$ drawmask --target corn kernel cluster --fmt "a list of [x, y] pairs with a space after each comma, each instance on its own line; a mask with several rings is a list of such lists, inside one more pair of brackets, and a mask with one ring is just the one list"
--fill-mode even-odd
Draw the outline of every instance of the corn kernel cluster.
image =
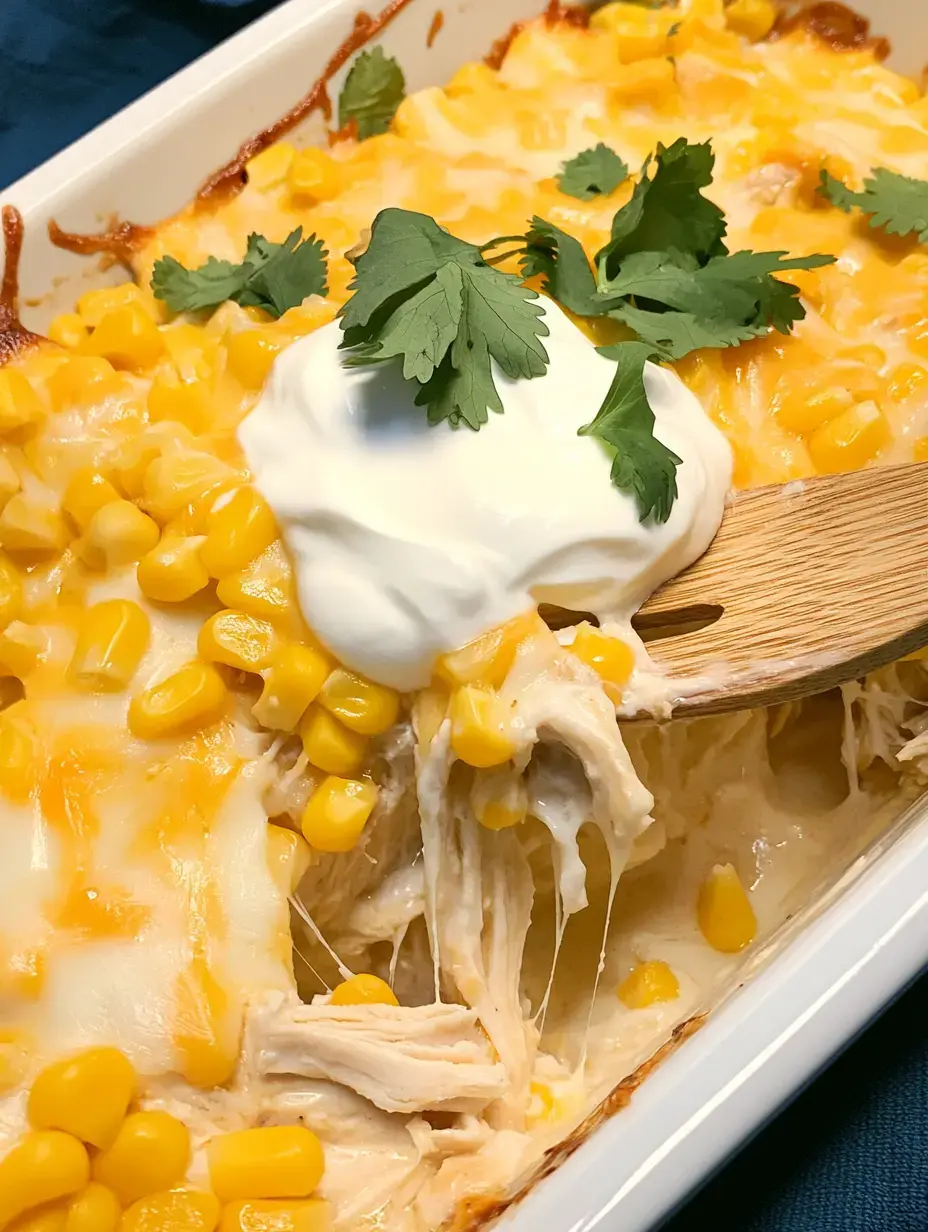
[[166, 1111], [132, 1110], [138, 1083], [134, 1069], [120, 1050], [99, 1046], [49, 1065], [36, 1076], [28, 1097], [29, 1132], [0, 1160], [0, 1228], [20, 1232], [215, 1232], [329, 1232], [329, 1204], [312, 1196], [324, 1172], [323, 1150], [316, 1135], [302, 1126], [271, 1126], [220, 1134], [206, 1144], [210, 1191], [188, 1185], [185, 1180], [192, 1154], [187, 1126]]

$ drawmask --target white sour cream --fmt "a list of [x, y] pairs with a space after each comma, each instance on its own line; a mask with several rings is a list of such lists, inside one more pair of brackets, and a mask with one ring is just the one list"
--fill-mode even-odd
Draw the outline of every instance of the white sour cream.
[[396, 364], [346, 369], [339, 325], [332, 323], [293, 345], [278, 358], [263, 397], [239, 428], [239, 438], [258, 486], [275, 512], [294, 563], [301, 606], [308, 625], [343, 663], [374, 680], [406, 691], [427, 685], [436, 657], [543, 601], [594, 613], [602, 620], [627, 619], [652, 591], [703, 553], [719, 526], [732, 471], [729, 444], [675, 374], [649, 363], [644, 379], [659, 438], [683, 460], [677, 474], [678, 496], [666, 524], [640, 523], [634, 499], [611, 485], [609, 455], [595, 439], [576, 435], [597, 413], [616, 370], [554, 303], [545, 301], [549, 371], [540, 379], [513, 381], [494, 371], [505, 413], [493, 415], [481, 431], [430, 424]]

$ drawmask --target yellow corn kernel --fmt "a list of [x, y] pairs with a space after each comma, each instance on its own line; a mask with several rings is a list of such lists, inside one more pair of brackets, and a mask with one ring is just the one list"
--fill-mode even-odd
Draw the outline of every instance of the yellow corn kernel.
[[70, 674], [78, 685], [93, 692], [119, 692], [129, 685], [148, 647], [150, 636], [150, 624], [147, 616], [140, 606], [131, 600], [113, 599], [94, 604], [85, 613], [70, 666]]
[[111, 482], [98, 471], [91, 467], [80, 469], [73, 474], [66, 488], [61, 507], [82, 531], [86, 528], [94, 514], [106, 504], [120, 499], [120, 495]]
[[772, 28], [776, 18], [776, 10], [770, 0], [734, 0], [725, 10], [725, 16], [727, 23], [731, 29], [752, 41], [758, 41], [766, 37]]
[[30, 1210], [5, 1227], [5, 1232], [65, 1232], [68, 1210], [67, 1199], [56, 1202], [43, 1204]]
[[451, 96], [480, 91], [492, 88], [497, 84], [497, 73], [486, 64], [478, 61], [465, 63], [458, 69], [444, 88], [446, 94]]
[[121, 1210], [118, 1200], [112, 1190], [96, 1182], [92, 1182], [68, 1204], [63, 1232], [117, 1232], [120, 1220]]
[[809, 436], [807, 443], [811, 458], [818, 471], [824, 473], [836, 473], [858, 469], [873, 460], [890, 439], [889, 425], [875, 402], [869, 401], [856, 404], [818, 429]]
[[0, 433], [6, 433], [30, 426], [42, 419], [45, 413], [43, 405], [38, 395], [26, 377], [14, 369], [0, 371]]
[[0, 675], [11, 676], [23, 679], [34, 670], [42, 657], [46, 654], [48, 646], [48, 638], [44, 629], [16, 619], [10, 623], [0, 635]]
[[228, 693], [222, 678], [214, 667], [200, 662], [191, 662], [164, 680], [132, 698], [128, 711], [128, 726], [134, 736], [150, 740], [200, 729], [220, 719], [227, 707]]
[[748, 896], [733, 865], [727, 864], [715, 866], [704, 880], [699, 891], [697, 914], [699, 928], [709, 945], [722, 953], [738, 953], [754, 940], [757, 930], [757, 921]]
[[518, 617], [484, 634], [457, 650], [441, 656], [436, 662], [435, 673], [452, 685], [479, 684], [496, 688], [501, 685], [511, 666], [520, 642], [529, 634], [536, 618], [534, 613]]
[[513, 808], [503, 801], [489, 801], [484, 808], [479, 818], [479, 823], [489, 830], [500, 830], [520, 824], [525, 820], [526, 813], [524, 809]]
[[447, 716], [450, 700], [450, 692], [443, 682], [434, 683], [417, 695], [413, 707], [413, 717], [417, 740], [421, 753], [425, 755]]
[[288, 896], [296, 890], [311, 861], [311, 853], [306, 843], [302, 837], [289, 828], [269, 823], [267, 827], [267, 861], [275, 882], [284, 896]]
[[54, 1131], [30, 1132], [0, 1160], [0, 1227], [4, 1227], [15, 1218], [34, 1207], [76, 1193], [86, 1185], [89, 1179], [90, 1168], [87, 1150], [83, 1144], [70, 1134]]
[[22, 487], [19, 474], [13, 466], [8, 456], [0, 453], [0, 507], [6, 504]]
[[474, 775], [470, 795], [471, 806], [478, 823], [491, 830], [500, 830], [521, 824], [527, 816], [528, 800], [524, 780], [508, 765], [500, 768], [482, 771]]
[[920, 392], [928, 381], [928, 370], [922, 365], [910, 362], [905, 362], [895, 366], [890, 372], [888, 387], [890, 395], [895, 402], [902, 402]]
[[86, 356], [74, 356], [55, 370], [48, 378], [46, 385], [54, 411], [62, 411], [70, 408], [93, 405], [118, 392], [122, 385], [122, 381], [110, 362], [102, 357]]
[[319, 695], [319, 703], [339, 719], [347, 727], [364, 735], [372, 736], [386, 731], [395, 724], [399, 711], [399, 696], [394, 690], [371, 682], [345, 669], [337, 668], [328, 677]]
[[220, 498], [219, 505], [210, 512], [206, 525], [206, 539], [201, 552], [203, 562], [212, 577], [220, 579], [229, 574], [241, 570], [270, 546], [278, 536], [277, 526], [273, 513], [264, 498], [253, 487], [247, 486], [236, 490], [227, 497]]
[[779, 425], [789, 432], [804, 435], [823, 425], [854, 404], [853, 394], [839, 385], [831, 385], [816, 390], [802, 385], [786, 391], [776, 411], [776, 418]]
[[94, 330], [84, 348], [88, 353], [109, 360], [115, 368], [122, 368], [137, 372], [150, 368], [164, 353], [164, 343], [157, 326], [140, 304], [130, 304], [107, 313]]
[[86, 341], [89, 332], [86, 324], [77, 313], [64, 313], [55, 317], [50, 323], [47, 336], [52, 341], [65, 348], [74, 349]]
[[104, 505], [93, 514], [87, 527], [84, 543], [84, 555], [90, 564], [104, 563], [109, 568], [118, 568], [137, 561], [154, 548], [160, 538], [160, 531], [156, 522], [129, 500], [117, 499]]
[[155, 547], [139, 561], [137, 576], [139, 588], [146, 597], [157, 602], [177, 603], [185, 601], [205, 588], [209, 582], [209, 576], [200, 556], [200, 549], [204, 538], [196, 536], [164, 535]]
[[399, 1002], [390, 986], [378, 976], [367, 973], [360, 973], [347, 979], [335, 987], [330, 998], [330, 1004], [339, 1006], [381, 1004], [398, 1006]]
[[201, 326], [178, 320], [163, 329], [162, 335], [168, 355], [179, 377], [185, 382], [212, 378], [217, 372], [220, 358], [219, 343]]
[[596, 672], [605, 683], [619, 689], [628, 682], [635, 665], [635, 656], [633, 648], [620, 639], [606, 634], [586, 621], [578, 626], [575, 638], [570, 647], [570, 651]]
[[81, 321], [90, 329], [96, 328], [106, 315], [118, 309], [133, 305], [142, 306], [145, 300], [137, 283], [127, 282], [119, 285], [90, 290], [79, 297], [76, 307]]
[[232, 1202], [224, 1207], [218, 1232], [331, 1232], [332, 1220], [330, 1203], [322, 1199], [284, 1200], [245, 1199]]
[[916, 462], [928, 462], [928, 437], [924, 437], [915, 442], [914, 449], [914, 455], [913, 460]]
[[885, 365], [887, 358], [885, 351], [875, 344], [866, 343], [840, 349], [834, 357], [839, 361], [861, 364], [877, 372]]
[[256, 328], [235, 332], [227, 341], [227, 362], [229, 371], [245, 389], [256, 391], [264, 385], [274, 360], [286, 343], [286, 338], [278, 332]]
[[207, 1146], [207, 1157], [211, 1186], [216, 1195], [224, 1201], [246, 1198], [302, 1198], [310, 1196], [321, 1180], [324, 1169], [324, 1159], [321, 1145], [316, 1135], [303, 1126], [268, 1126], [223, 1134], [210, 1140]]
[[146, 404], [151, 422], [173, 421], [181, 423], [195, 433], [203, 432], [208, 426], [210, 419], [211, 389], [208, 381], [201, 379], [183, 380], [172, 372], [159, 372], [154, 378], [148, 393]]
[[672, 1001], [679, 996], [679, 981], [667, 962], [656, 960], [639, 963], [619, 986], [617, 992], [619, 998], [628, 1009], [642, 1009], [657, 1003]]
[[281, 620], [286, 614], [294, 600], [291, 569], [279, 543], [274, 545], [244, 569], [219, 579], [216, 590], [217, 598], [228, 607], [237, 609], [272, 620]]
[[327, 152], [312, 146], [297, 152], [289, 167], [288, 176], [289, 190], [295, 195], [317, 201], [328, 200], [338, 195], [341, 188], [341, 179], [340, 168]]
[[31, 1089], [26, 1110], [33, 1128], [62, 1130], [97, 1148], [104, 1149], [111, 1145], [124, 1118], [135, 1089], [136, 1078], [132, 1065], [121, 1051], [110, 1046], [89, 1049], [47, 1067], [38, 1074]]
[[347, 779], [329, 775], [310, 797], [302, 816], [301, 827], [307, 841], [315, 850], [333, 853], [350, 851], [355, 847], [377, 801], [378, 793], [375, 784], [365, 781]]
[[198, 637], [198, 651], [201, 658], [208, 663], [221, 663], [240, 671], [258, 673], [270, 664], [276, 641], [276, 634], [272, 625], [258, 617], [232, 610], [223, 610], [210, 617], [201, 628]]
[[257, 721], [270, 730], [294, 731], [308, 707], [315, 699], [331, 671], [331, 662], [323, 652], [313, 647], [296, 644], [286, 644], [277, 650], [264, 674], [264, 686], [260, 697], [251, 710]]
[[0, 791], [13, 802], [23, 804], [29, 800], [35, 787], [38, 763], [38, 750], [36, 733], [26, 701], [21, 699], [0, 713]]
[[0, 628], [4, 628], [19, 616], [22, 606], [22, 581], [18, 570], [9, 558], [0, 553]]
[[68, 541], [68, 530], [60, 511], [53, 506], [35, 501], [20, 492], [11, 498], [0, 513], [0, 545], [9, 551], [44, 554], [61, 552]]
[[124, 1206], [146, 1196], [171, 1187], [182, 1181], [188, 1167], [190, 1155], [189, 1131], [182, 1122], [165, 1111], [132, 1112], [123, 1121], [112, 1144], [94, 1158], [92, 1170], [94, 1180], [111, 1188]]
[[119, 1228], [121, 1232], [213, 1232], [219, 1222], [221, 1211], [220, 1201], [211, 1193], [184, 1188], [176, 1188], [146, 1195], [132, 1204], [124, 1213]]
[[467, 764], [481, 769], [500, 765], [511, 759], [517, 748], [505, 729], [505, 714], [499, 697], [493, 692], [468, 685], [457, 690], [451, 701], [451, 747], [456, 756]]
[[313, 704], [306, 713], [300, 724], [300, 732], [304, 750], [311, 764], [331, 775], [344, 775], [354, 772], [362, 763], [368, 742], [367, 738], [348, 729], [325, 710]]
[[234, 474], [226, 464], [211, 454], [193, 451], [176, 451], [153, 458], [145, 471], [143, 483], [143, 505], [161, 526], [177, 517], [185, 507], [219, 490], [233, 478]]
[[675, 87], [674, 66], [668, 57], [654, 57], [619, 66], [617, 78], [611, 87], [611, 95], [620, 103], [659, 102]]
[[287, 178], [288, 172], [296, 154], [295, 146], [288, 142], [282, 141], [274, 144], [253, 157], [246, 164], [245, 169], [247, 173], [249, 185], [259, 190], [264, 191], [281, 183]]

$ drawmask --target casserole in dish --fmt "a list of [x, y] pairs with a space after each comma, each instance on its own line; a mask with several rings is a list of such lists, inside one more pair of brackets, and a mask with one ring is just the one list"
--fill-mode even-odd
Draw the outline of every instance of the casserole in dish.
[[[379, 76], [325, 150], [303, 143], [311, 127], [253, 144], [167, 223], [131, 201], [161, 157], [140, 122], [134, 154], [150, 171], [117, 195], [102, 182], [54, 205], [47, 170], [9, 192], [26, 213], [25, 289], [51, 259], [34, 224], [55, 209], [58, 247], [119, 255], [137, 280], [88, 290], [49, 320], [45, 345], [10, 323], [3, 381], [8, 496], [0, 519], [8, 616], [0, 647], [10, 693], [2, 721], [8, 827], [6, 1221], [67, 1216], [93, 1173], [92, 1201], [125, 1207], [125, 1227], [215, 1225], [246, 1228], [259, 1219], [418, 1227], [483, 1216], [577, 1143], [760, 962], [784, 950], [677, 1055], [679, 1068], [739, 1018], [750, 1073], [780, 1051], [775, 1014], [757, 1032], [750, 1008], [794, 963], [821, 979], [824, 935], [924, 840], [899, 817], [922, 791], [921, 659], [796, 708], [617, 731], [614, 708], [655, 681], [627, 623], [634, 597], [704, 548], [729, 478], [744, 486], [925, 454], [924, 257], [916, 239], [869, 228], [846, 197], [877, 167], [918, 180], [928, 139], [919, 89], [881, 66], [860, 24], [832, 48], [812, 21], [772, 34], [773, 8], [744, 2], [652, 11], [612, 4], [591, 17], [552, 8], [484, 62], [461, 65], [447, 86], [405, 93], [382, 56], [360, 62]], [[680, 466], [676, 494], [642, 466], [636, 506], [607, 457], [574, 433], [595, 415], [610, 380], [579, 327], [551, 303], [544, 309], [551, 371], [533, 387], [493, 352], [508, 414], [474, 435], [439, 424], [385, 457], [344, 432], [340, 412], [364, 396], [331, 358], [335, 310], [379, 279], [379, 227], [434, 218], [460, 241], [456, 266], [523, 304], [535, 304], [475, 251], [501, 234], [538, 253], [536, 217], [593, 255], [616, 296], [613, 256], [627, 278], [629, 216], [681, 165], [689, 185], [682, 237], [652, 239], [680, 276], [724, 262], [720, 206], [733, 250], [785, 249], [802, 264], [763, 289], [788, 301], [792, 316], [765, 315], [759, 289], [724, 343], [716, 310], [693, 319], [716, 340], [684, 349], [664, 314], [650, 342], [686, 381], [643, 369], [658, 442]], [[901, 946], [895, 977], [919, 960], [905, 944], [918, 923], [910, 873], [849, 941]], [[596, 341], [623, 347], [630, 327], [643, 339], [655, 294], [585, 313], [547, 270], [547, 286]], [[648, 1194], [661, 1154], [645, 1157], [613, 1188], [632, 1226], [662, 1209]], [[714, 1069], [701, 1116], [720, 1115], [733, 1091], [734, 1045]], [[94, 200], [144, 223], [82, 238]], [[674, 1149], [693, 1151], [686, 1080], [666, 1106], [681, 1114]], [[551, 392], [555, 411], [580, 403], [569, 446], [539, 408]], [[296, 226], [300, 277], [269, 278]], [[556, 637], [533, 611], [539, 601], [575, 611]], [[385, 48], [414, 29], [415, 4], [385, 26]], [[517, 506], [538, 530], [539, 556], [513, 531]], [[820, 989], [792, 1026], [805, 1028], [829, 1000]], [[628, 520], [617, 548], [601, 529], [594, 488], [610, 526]], [[804, 914], [823, 915], [785, 949]], [[691, 237], [699, 219], [713, 232], [701, 247]], [[210, 112], [184, 114], [190, 135]]]

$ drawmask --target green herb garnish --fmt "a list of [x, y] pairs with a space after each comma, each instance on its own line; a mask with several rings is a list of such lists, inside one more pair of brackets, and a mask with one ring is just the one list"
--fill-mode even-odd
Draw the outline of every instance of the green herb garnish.
[[645, 343], [629, 342], [599, 349], [601, 354], [616, 361], [616, 372], [609, 390], [595, 418], [580, 430], [580, 434], [597, 437], [613, 451], [611, 478], [615, 486], [634, 495], [642, 522], [652, 517], [659, 522], [666, 522], [677, 494], [676, 468], [683, 461], [654, 436], [655, 417], [648, 402], [644, 384], [644, 365], [647, 360], [655, 358], [654, 349]]
[[545, 373], [549, 359], [540, 339], [548, 333], [537, 294], [523, 285], [519, 277], [503, 273], [484, 262], [479, 249], [449, 234], [429, 216], [397, 208], [387, 208], [375, 217], [368, 249], [355, 260], [356, 274], [349, 288], [354, 292], [340, 313], [348, 365], [356, 366], [402, 359], [404, 378], [417, 384], [415, 404], [426, 407], [430, 423], [446, 420], [478, 429], [488, 420], [488, 410], [503, 411], [491, 370], [491, 358], [510, 379], [533, 378]]
[[353, 120], [359, 140], [386, 132], [405, 93], [404, 75], [397, 61], [385, 55], [381, 47], [375, 46], [372, 50], [361, 52], [354, 62], [348, 74], [338, 100], [338, 126], [344, 130]]
[[728, 252], [724, 240], [726, 225], [723, 212], [701, 192], [711, 183], [714, 158], [709, 143], [691, 144], [681, 139], [646, 161], [629, 202], [614, 215], [609, 242], [597, 253], [592, 266], [578, 241], [542, 218], [533, 218], [525, 237], [502, 237], [485, 246], [484, 251], [506, 244], [510, 249], [492, 262], [519, 252], [525, 277], [542, 275], [544, 290], [571, 311], [584, 316], [609, 316], [622, 322], [664, 359], [678, 359], [697, 347], [730, 347], [774, 329], [787, 334], [804, 313], [797, 288], [774, 277], [780, 270], [817, 268], [835, 261], [830, 255], [786, 259], [786, 252]]
[[601, 350], [618, 364], [615, 380], [596, 418], [582, 432], [600, 437], [616, 449], [611, 478], [617, 487], [635, 494], [641, 518], [667, 519], [676, 493], [675, 471], [679, 460], [655, 438], [642, 378], [646, 359], [678, 359], [698, 348], [727, 348], [774, 330], [787, 334], [804, 313], [797, 288], [773, 276], [779, 271], [816, 268], [835, 261], [829, 254], [787, 259], [785, 252], [727, 252], [725, 214], [701, 192], [711, 184], [714, 159], [709, 143], [691, 144], [681, 138], [646, 161], [629, 201], [614, 215], [610, 238], [591, 263], [578, 240], [545, 219], [533, 217], [526, 235], [499, 237], [482, 248], [491, 264], [519, 254], [524, 277], [541, 277], [544, 290], [567, 309], [580, 316], [605, 316], [622, 322], [636, 338]]
[[616, 152], [602, 142], [582, 152], [563, 164], [557, 182], [560, 192], [582, 200], [591, 200], [610, 193], [628, 178], [628, 167]]
[[282, 243], [273, 243], [257, 233], [249, 235], [245, 259], [239, 265], [211, 257], [197, 269], [189, 270], [173, 257], [167, 256], [154, 262], [151, 286], [154, 296], [164, 301], [173, 312], [192, 312], [214, 308], [230, 299], [244, 306], [258, 306], [276, 318], [311, 295], [325, 296], [327, 292], [327, 254], [322, 241], [314, 235], [303, 241], [301, 227], [297, 227]]
[[928, 243], [928, 181], [920, 181], [884, 168], [876, 168], [864, 182], [862, 192], [852, 191], [825, 170], [821, 172], [820, 193], [835, 206], [848, 213], [857, 208], [869, 217], [869, 226], [882, 228], [889, 234], [904, 236], [915, 232], [920, 243]]

